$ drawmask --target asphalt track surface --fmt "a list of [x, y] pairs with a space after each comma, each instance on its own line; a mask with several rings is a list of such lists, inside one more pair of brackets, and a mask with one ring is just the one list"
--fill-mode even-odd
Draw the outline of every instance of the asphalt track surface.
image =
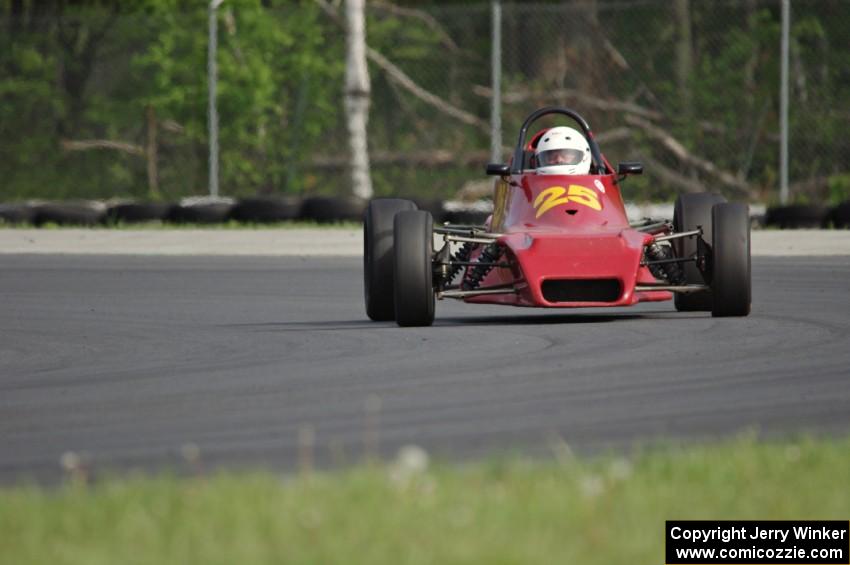
[[[188, 466], [293, 469], [311, 459], [318, 465], [346, 465], [376, 451], [389, 458], [401, 445], [416, 444], [443, 458], [465, 460], [516, 451], [545, 456], [561, 440], [579, 451], [618, 450], [653, 441], [692, 441], [732, 435], [751, 428], [766, 437], [809, 433], [846, 434], [850, 425], [850, 257], [754, 258], [754, 308], [749, 319], [714, 319], [702, 313], [675, 313], [671, 303], [649, 304], [630, 309], [553, 311], [438, 303], [435, 327], [406, 329], [365, 320], [359, 258], [139, 257], [10, 255], [2, 258], [0, 291], [0, 481], [53, 480], [61, 475], [59, 459], [67, 451], [78, 452], [92, 469], [184, 469]], [[186, 445], [198, 446], [200, 463], [185, 463]]]

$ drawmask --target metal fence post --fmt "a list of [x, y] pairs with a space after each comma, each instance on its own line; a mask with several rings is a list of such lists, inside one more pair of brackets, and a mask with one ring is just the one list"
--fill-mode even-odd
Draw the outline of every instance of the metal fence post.
[[781, 72], [780, 99], [780, 201], [783, 205], [787, 203], [789, 196], [788, 178], [789, 158], [788, 152], [789, 130], [788, 124], [789, 108], [789, 53], [790, 19], [790, 0], [782, 0]]
[[492, 35], [491, 58], [492, 101], [491, 114], [491, 162], [498, 163], [502, 160], [501, 91], [501, 0], [492, 0]]
[[217, 197], [219, 193], [219, 173], [218, 118], [216, 98], [217, 82], [217, 10], [224, 0], [211, 0], [209, 7], [208, 67], [208, 118], [209, 140], [209, 197]]

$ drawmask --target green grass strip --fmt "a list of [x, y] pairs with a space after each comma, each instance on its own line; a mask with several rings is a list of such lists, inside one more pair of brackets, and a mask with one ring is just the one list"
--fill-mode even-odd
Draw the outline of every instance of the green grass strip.
[[114, 478], [87, 485], [70, 483], [58, 488], [31, 486], [0, 488], [0, 562], [13, 564], [219, 564], [324, 563], [362, 564], [478, 563], [487, 564], [570, 563], [586, 565], [663, 564], [664, 519], [849, 519], [850, 511], [850, 439], [807, 439], [793, 442], [763, 443], [744, 438], [715, 445], [647, 450], [628, 458], [615, 456], [576, 460], [567, 454], [557, 461], [515, 459], [458, 466], [438, 465], [418, 472], [393, 464], [282, 478], [266, 472], [218, 473], [208, 477], [178, 478], [169, 476]]

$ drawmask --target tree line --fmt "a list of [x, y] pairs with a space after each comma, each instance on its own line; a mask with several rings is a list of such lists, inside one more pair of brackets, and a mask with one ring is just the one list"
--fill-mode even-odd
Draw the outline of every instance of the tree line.
[[[776, 185], [778, 146], [779, 1], [754, 0], [733, 2], [579, 0], [571, 3], [503, 3], [503, 116], [505, 144], [511, 144], [521, 118], [540, 104], [568, 104], [588, 116], [611, 160], [637, 158], [647, 161], [647, 177], [631, 181], [635, 195], [662, 199], [677, 191], [715, 189], [753, 199], [770, 200]], [[0, 191], [3, 199], [117, 196], [162, 199], [205, 192], [207, 180], [207, 2], [171, 0], [1, 0], [0, 7]], [[343, 98], [345, 47], [343, 30], [319, 2], [309, 0], [225, 0], [219, 11], [219, 98], [222, 192], [232, 195], [285, 192], [345, 193], [349, 188], [344, 173], [346, 146]], [[372, 88], [369, 137], [376, 193], [448, 195], [471, 179], [479, 178], [488, 147], [490, 29], [489, 2], [395, 2], [367, 1], [367, 37]], [[793, 3], [792, 50], [792, 177], [797, 198], [847, 197], [850, 143], [844, 132], [850, 118], [849, 42], [850, 6], [838, 0]]]

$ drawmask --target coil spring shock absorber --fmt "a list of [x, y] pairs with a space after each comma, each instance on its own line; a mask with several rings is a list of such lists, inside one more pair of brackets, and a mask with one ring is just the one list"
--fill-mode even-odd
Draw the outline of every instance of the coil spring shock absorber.
[[487, 264], [478, 265], [474, 266], [463, 281], [461, 286], [463, 290], [472, 290], [476, 289], [487, 274], [494, 268], [493, 263], [497, 263], [503, 252], [503, 248], [499, 245], [495, 243], [490, 243], [484, 249], [479, 257], [478, 262]]
[[[466, 242], [460, 247], [456, 253], [451, 256], [451, 262], [468, 262], [473, 248], [474, 248], [475, 244], [470, 242]], [[457, 275], [459, 273], [464, 269], [464, 265], [452, 265], [450, 269], [447, 272], [444, 281], [444, 287], [448, 287]]]
[[[667, 281], [672, 284], [684, 284], [685, 280], [684, 271], [680, 263], [670, 262], [671, 263], [652, 264], [648, 265], [649, 270], [656, 278]], [[645, 248], [645, 256], [648, 261], [664, 260], [673, 258], [672, 248], [669, 246], [662, 246], [657, 243], [653, 243]]]

